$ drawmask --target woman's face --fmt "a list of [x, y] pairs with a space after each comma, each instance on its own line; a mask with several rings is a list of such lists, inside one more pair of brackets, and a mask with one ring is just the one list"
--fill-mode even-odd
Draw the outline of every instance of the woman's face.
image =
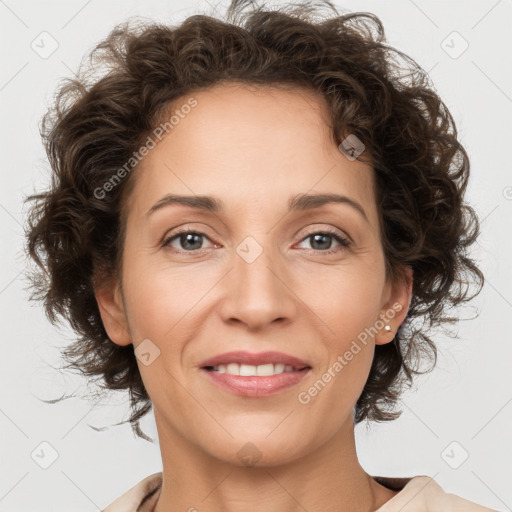
[[[353, 408], [361, 393], [370, 370], [375, 343], [389, 343], [406, 313], [411, 288], [386, 282], [371, 166], [347, 158], [331, 140], [323, 99], [308, 91], [294, 92], [268, 88], [253, 89], [231, 83], [193, 94], [198, 104], [144, 157], [137, 170], [137, 181], [130, 199], [123, 259], [122, 294], [117, 288], [96, 294], [110, 339], [121, 345], [134, 344], [143, 381], [153, 403], [160, 435], [183, 440], [214, 458], [240, 465], [250, 460], [269, 465], [288, 462], [314, 451], [345, 428], [353, 429]], [[219, 206], [218, 210], [162, 200], [168, 195], [185, 196], [197, 202], [201, 196], [210, 196]], [[305, 197], [323, 194], [339, 194], [340, 202], [306, 201]], [[280, 352], [260, 360], [244, 359], [243, 355], [223, 356], [234, 351], [260, 355], [265, 352]], [[218, 356], [217, 364], [231, 363], [224, 373], [205, 368], [207, 360]], [[291, 372], [266, 377], [262, 374], [281, 371], [288, 357], [297, 358]], [[238, 370], [237, 359], [242, 363], [242, 374], [256, 372], [257, 376], [229, 376]], [[393, 332], [383, 330], [384, 323], [392, 325]], [[210, 206], [210, 201], [202, 200], [199, 205]], [[177, 236], [182, 229], [192, 233]]]

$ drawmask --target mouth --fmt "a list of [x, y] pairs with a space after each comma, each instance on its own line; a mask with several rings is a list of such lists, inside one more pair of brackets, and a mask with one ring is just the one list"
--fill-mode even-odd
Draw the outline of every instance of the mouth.
[[214, 357], [204, 362], [200, 368], [210, 381], [221, 389], [237, 396], [252, 397], [265, 397], [279, 393], [296, 385], [313, 369], [307, 362], [290, 355], [276, 352], [268, 352], [257, 354], [253, 354], [246, 352], [231, 352]]
[[259, 365], [253, 365], [237, 363], [221, 364], [214, 366], [209, 366], [203, 367], [205, 370], [232, 375], [252, 377], [256, 376], [260, 377], [278, 375], [278, 374], [302, 371], [311, 368], [308, 366], [298, 367], [290, 365], [286, 365], [283, 363], [271, 363]]

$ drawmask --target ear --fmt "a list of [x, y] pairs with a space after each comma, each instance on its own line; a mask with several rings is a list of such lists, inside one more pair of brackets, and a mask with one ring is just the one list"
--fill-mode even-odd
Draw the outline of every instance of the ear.
[[115, 343], [122, 346], [129, 345], [132, 341], [129, 331], [121, 290], [118, 281], [113, 279], [105, 279], [97, 286], [95, 286], [95, 295], [98, 306], [104, 327], [110, 339]]
[[[378, 328], [378, 332], [375, 338], [375, 344], [385, 344], [391, 342], [394, 338], [398, 329], [405, 319], [409, 308], [412, 295], [413, 277], [413, 270], [408, 266], [404, 266], [403, 271], [399, 278], [393, 281], [390, 279], [387, 283], [383, 295], [383, 303], [379, 317], [375, 323]], [[391, 330], [385, 331], [386, 324], [390, 326]]]

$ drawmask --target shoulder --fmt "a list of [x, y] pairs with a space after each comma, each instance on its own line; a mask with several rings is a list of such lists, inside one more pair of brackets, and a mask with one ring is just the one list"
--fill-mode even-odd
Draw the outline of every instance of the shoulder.
[[446, 493], [443, 489], [432, 477], [421, 475], [406, 479], [388, 479], [391, 481], [395, 480], [407, 482], [403, 488], [391, 499], [374, 512], [475, 512], [497, 512], [491, 509], [465, 499], [454, 494]]
[[162, 481], [162, 471], [148, 476], [127, 491], [100, 512], [136, 512], [139, 510], [142, 512], [143, 509], [141, 508], [142, 502], [154, 494], [160, 489]]

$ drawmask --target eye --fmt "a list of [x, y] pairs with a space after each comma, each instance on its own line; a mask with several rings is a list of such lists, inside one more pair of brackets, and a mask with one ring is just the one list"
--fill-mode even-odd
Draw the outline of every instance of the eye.
[[[312, 245], [311, 250], [327, 253], [328, 254], [337, 252], [349, 247], [351, 243], [349, 239], [344, 237], [337, 232], [329, 230], [325, 230], [323, 231], [313, 232], [303, 238], [301, 242], [310, 239], [312, 240], [311, 245]], [[331, 249], [331, 243], [326, 242], [324, 241], [329, 239], [333, 239], [340, 244], [341, 248]]]
[[[349, 247], [351, 243], [349, 239], [344, 237], [335, 231], [327, 230], [323, 230], [310, 233], [300, 241], [302, 242], [311, 238], [312, 244], [311, 250], [328, 254], [337, 252]], [[201, 246], [204, 239], [210, 240], [204, 233], [189, 228], [180, 231], [167, 238], [162, 245], [164, 247], [172, 247], [178, 249], [178, 252], [187, 252], [192, 253], [204, 248]], [[334, 239], [341, 247], [331, 249], [332, 243], [326, 243], [325, 240]], [[181, 247], [175, 247], [172, 243], [177, 241]]]
[[172, 242], [176, 240], [181, 246], [177, 248], [183, 252], [193, 252], [201, 249], [201, 245], [203, 238], [210, 239], [203, 233], [199, 232], [192, 229], [186, 229], [176, 233], [172, 236], [168, 238], [164, 241], [163, 246], [164, 247], [172, 246]]

